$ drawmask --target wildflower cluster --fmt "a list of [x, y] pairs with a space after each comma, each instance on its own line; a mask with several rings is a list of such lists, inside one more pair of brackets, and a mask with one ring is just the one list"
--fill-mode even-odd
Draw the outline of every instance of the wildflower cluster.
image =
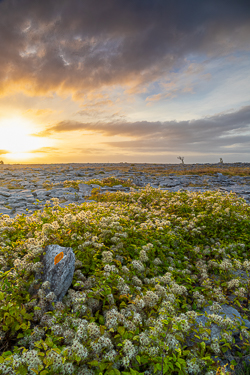
[[[78, 205], [74, 203], [64, 208], [60, 208], [56, 199], [41, 212], [37, 211], [31, 216], [12, 219], [5, 215], [0, 216], [0, 320], [0, 341], [8, 344], [0, 350], [0, 374], [90, 374], [128, 374], [130, 369], [146, 375], [168, 373], [216, 375], [216, 355], [222, 362], [227, 354], [234, 358], [249, 354], [250, 333], [247, 322], [250, 291], [249, 279], [250, 265], [249, 247], [250, 241], [250, 207], [235, 195], [218, 192], [193, 193], [182, 191], [174, 193], [148, 187], [144, 189], [96, 196], [97, 201]], [[44, 247], [51, 243], [72, 248], [76, 256], [75, 271], [72, 284], [62, 301], [58, 302], [49, 282], [42, 282]], [[222, 314], [227, 304], [237, 310], [237, 319]], [[239, 313], [245, 320], [240, 322]]]

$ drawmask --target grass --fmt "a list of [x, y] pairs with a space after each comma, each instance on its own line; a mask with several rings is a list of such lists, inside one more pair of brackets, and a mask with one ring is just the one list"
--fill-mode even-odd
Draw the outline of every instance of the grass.
[[[66, 374], [119, 374], [160, 374], [180, 375], [185, 374], [223, 374], [223, 368], [219, 369], [216, 358], [224, 358], [229, 350], [233, 358], [227, 366], [228, 373], [240, 375], [240, 363], [249, 355], [250, 333], [240, 325], [241, 337], [237, 339], [230, 333], [233, 322], [223, 322], [221, 341], [209, 343], [210, 327], [196, 327], [196, 317], [206, 305], [214, 307], [215, 314], [219, 306], [224, 303], [230, 304], [229, 295], [236, 294], [233, 306], [245, 317], [250, 319], [249, 306], [250, 284], [235, 276], [232, 271], [243, 270], [248, 278], [250, 269], [250, 206], [234, 194], [208, 191], [204, 193], [182, 191], [175, 193], [147, 187], [142, 189], [135, 189], [128, 193], [122, 192], [101, 194], [96, 190], [91, 198], [96, 201], [78, 205], [73, 203], [62, 209], [55, 198], [52, 206], [47, 204], [42, 212], [37, 210], [32, 216], [22, 215], [12, 219], [5, 215], [0, 216], [0, 338], [0, 374], [39, 374], [43, 375]], [[54, 310], [50, 310], [39, 275], [42, 270], [41, 258], [45, 246], [51, 243], [73, 248], [76, 258], [76, 269], [71, 287], [61, 303], [54, 304]], [[111, 186], [122, 183], [121, 179], [91, 182]], [[66, 181], [64, 186], [78, 186], [78, 181]], [[194, 332], [200, 339], [195, 339]]]
[[88, 180], [89, 181], [81, 180], [65, 180], [62, 184], [62, 182], [55, 183], [49, 182], [44, 182], [43, 184], [43, 188], [49, 190], [53, 188], [62, 187], [67, 188], [71, 187], [77, 190], [79, 189], [78, 187], [80, 183], [84, 183], [88, 185], [95, 184], [99, 185], [100, 187], [109, 186], [107, 187], [112, 187], [116, 185], [121, 185], [124, 187], [136, 187], [135, 185], [130, 179], [126, 180], [118, 178], [111, 176], [112, 177], [108, 177], [101, 179], [102, 180], [96, 178]]
[[180, 175], [197, 175], [201, 176], [206, 175], [211, 175], [209, 176], [215, 175], [218, 173], [222, 173], [223, 175], [232, 176], [250, 176], [250, 167], [240, 166], [229, 166], [226, 164], [221, 164], [216, 166], [212, 165], [209, 166], [205, 165], [194, 165], [196, 164], [189, 165], [185, 165], [179, 164], [181, 165], [169, 165], [165, 168], [161, 166], [145, 167], [142, 171], [150, 173], [154, 170], [155, 174], [162, 175], [167, 175], [171, 174]]
[[130, 179], [126, 180], [117, 178], [113, 176], [104, 178], [101, 180], [96, 179], [92, 179], [86, 182], [88, 184], [98, 184], [98, 185], [103, 187], [105, 186], [112, 187], [117, 185], [121, 185], [124, 187], [134, 187], [136, 186]]

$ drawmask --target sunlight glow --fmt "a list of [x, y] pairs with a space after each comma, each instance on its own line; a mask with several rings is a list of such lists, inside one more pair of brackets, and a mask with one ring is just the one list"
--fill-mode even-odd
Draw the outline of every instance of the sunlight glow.
[[33, 159], [34, 158], [34, 154], [30, 153], [9, 153], [8, 155], [7, 153], [5, 159], [9, 160], [18, 161], [16, 162], [20, 161], [24, 161], [29, 159]]
[[32, 136], [30, 134], [34, 133], [34, 123], [33, 126], [30, 120], [19, 117], [14, 118], [6, 118], [0, 120], [0, 150], [5, 150], [10, 152], [10, 154], [13, 154], [11, 158], [22, 159], [22, 153], [25, 160], [28, 156], [28, 154], [24, 154], [33, 151], [42, 147], [47, 146], [46, 139]]

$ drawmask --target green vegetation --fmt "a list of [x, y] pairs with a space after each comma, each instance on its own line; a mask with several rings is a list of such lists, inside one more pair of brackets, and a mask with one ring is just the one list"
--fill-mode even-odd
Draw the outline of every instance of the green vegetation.
[[[151, 176], [154, 175], [160, 175], [165, 176], [170, 174], [183, 175], [183, 174], [190, 175], [213, 175], [218, 173], [222, 173], [229, 176], [250, 176], [250, 167], [240, 163], [235, 163], [234, 165], [225, 163], [220, 163], [216, 164], [165, 164], [119, 164], [119, 166], [113, 165], [109, 165], [105, 166], [105, 170], [108, 172], [119, 169], [120, 172], [126, 173], [132, 169], [135, 174], [138, 172], [142, 172]], [[98, 166], [94, 169], [98, 172]], [[85, 171], [82, 168], [81, 171]]]
[[[145, 166], [142, 169], [141, 166], [138, 166], [138, 171], [142, 171], [149, 174], [153, 173], [155, 175], [163, 175], [165, 176], [170, 174], [183, 175], [215, 175], [218, 173], [222, 173], [223, 175], [234, 176], [250, 176], [250, 168], [243, 165], [237, 165], [233, 166], [225, 164], [212, 165], [200, 164], [194, 165], [196, 164], [178, 164], [180, 165], [175, 165], [159, 166], [161, 165], [153, 166]], [[137, 170], [134, 166], [135, 171]]]
[[[117, 374], [173, 375], [196, 374], [216, 375], [224, 373], [223, 367], [219, 370], [217, 360], [226, 356], [229, 349], [234, 357], [228, 363], [227, 369], [232, 374], [250, 353], [250, 332], [241, 324], [240, 342], [236, 342], [230, 330], [236, 323], [229, 320], [218, 322], [222, 328], [220, 341], [209, 341], [210, 333], [209, 325], [205, 327], [194, 325], [202, 308], [209, 305], [216, 315], [222, 303], [232, 304], [245, 318], [250, 319], [249, 307], [250, 283], [245, 284], [235, 273], [242, 269], [248, 278], [250, 270], [250, 206], [235, 195], [209, 191], [204, 193], [182, 191], [175, 193], [148, 187], [128, 193], [120, 192], [100, 195], [98, 191], [92, 196], [96, 201], [78, 205], [74, 203], [62, 208], [58, 205], [59, 200], [54, 198], [53, 206], [47, 204], [43, 212], [37, 211], [30, 217], [23, 215], [12, 219], [4, 214], [0, 218], [0, 374], [39, 374], [43, 375], [66, 374], [82, 375]], [[48, 243], [72, 247], [77, 259], [75, 272], [72, 285], [62, 302], [56, 302], [52, 311], [48, 309], [48, 285], [38, 278], [42, 268], [41, 258]], [[119, 184], [116, 180], [110, 179], [100, 183], [106, 185]], [[232, 303], [229, 298], [233, 292], [236, 298]]]
[[49, 190], [52, 188], [59, 187], [63, 187], [67, 188], [72, 187], [76, 189], [78, 189], [78, 184], [83, 183], [90, 185], [91, 184], [96, 184], [100, 186], [100, 187], [109, 186], [107, 187], [112, 187], [116, 185], [121, 185], [124, 187], [135, 187], [135, 185], [130, 179], [126, 180], [120, 179], [113, 176], [110, 177], [107, 177], [100, 180], [101, 179], [92, 179], [88, 181], [78, 180], [66, 180], [63, 182], [56, 183], [46, 182], [43, 183], [43, 188]]
[[124, 187], [135, 187], [135, 186], [130, 179], [126, 180], [121, 179], [111, 176], [112, 177], [108, 177], [101, 179], [103, 180], [93, 179], [92, 179], [85, 183], [90, 184], [97, 184], [103, 187], [104, 186], [112, 187], [116, 185], [121, 185]]

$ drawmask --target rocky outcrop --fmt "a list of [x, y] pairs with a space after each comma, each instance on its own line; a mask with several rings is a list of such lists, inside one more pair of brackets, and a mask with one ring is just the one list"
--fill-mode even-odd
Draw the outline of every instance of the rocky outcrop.
[[78, 186], [79, 192], [80, 195], [84, 197], [87, 196], [91, 196], [92, 186], [89, 185], [84, 183], [80, 183]]
[[[232, 328], [231, 330], [232, 334], [236, 335], [240, 332], [238, 327], [240, 326], [244, 326], [249, 329], [250, 328], [250, 324], [249, 320], [245, 319], [243, 319], [240, 313], [234, 308], [228, 305], [224, 304], [223, 304], [220, 311], [215, 314], [220, 316], [224, 319], [228, 318], [234, 323]], [[222, 328], [217, 324], [213, 323], [207, 326], [207, 328], [211, 329], [211, 332], [210, 339], [206, 341], [206, 344], [210, 344], [211, 340], [216, 339], [220, 340], [221, 338], [221, 334]], [[201, 323], [204, 327], [209, 321], [209, 315], [211, 315], [215, 313], [211, 310], [209, 306], [203, 308], [203, 314], [202, 314], [196, 318], [196, 322], [197, 324]]]
[[61, 301], [67, 292], [72, 282], [74, 272], [75, 268], [75, 256], [72, 249], [68, 247], [62, 247], [58, 245], [49, 245], [45, 247], [45, 254], [43, 258], [42, 262], [44, 266], [42, 278], [42, 282], [49, 281], [50, 285], [50, 289], [56, 296], [56, 301]]
[[[181, 189], [193, 192], [204, 192], [208, 190], [220, 190], [228, 193], [232, 191], [245, 199], [248, 204], [250, 201], [250, 176], [231, 176], [220, 173], [213, 174], [208, 172], [208, 175], [187, 174], [191, 169], [195, 171], [197, 164], [182, 165], [164, 164], [155, 165], [145, 164], [136, 164], [133, 168], [125, 163], [117, 164], [103, 164], [99, 163], [89, 165], [76, 163], [68, 166], [58, 164], [52, 166], [42, 165], [38, 166], [34, 165], [3, 165], [1, 168], [1, 180], [4, 181], [4, 185], [0, 187], [0, 214], [6, 214], [12, 217], [23, 214], [28, 215], [32, 214], [35, 210], [43, 209], [47, 203], [54, 205], [54, 197], [59, 199], [58, 205], [64, 207], [71, 203], [81, 204], [88, 201], [91, 196], [91, 192], [93, 188], [100, 188], [100, 193], [120, 191], [130, 191], [130, 187], [125, 187], [121, 184], [113, 186], [104, 186], [88, 182], [94, 178], [101, 180], [114, 177], [121, 181], [129, 181], [134, 183], [134, 187], [146, 187], [149, 183], [152, 187], [175, 192]], [[228, 164], [219, 164], [220, 169], [232, 167], [249, 168], [250, 163], [232, 163]], [[65, 181], [78, 181], [74, 187], [68, 187]], [[209, 166], [218, 167], [218, 164], [202, 164], [198, 166], [207, 168]], [[177, 174], [173, 173], [168, 173], [169, 168], [178, 172]], [[181, 171], [183, 175], [177, 175]], [[23, 177], [25, 174], [25, 181]]]
[[[244, 319], [238, 311], [233, 307], [226, 304], [220, 305], [221, 309], [215, 313], [209, 306], [203, 308], [201, 313], [196, 319], [195, 317], [194, 329], [199, 329], [202, 327], [206, 330], [208, 330], [205, 340], [193, 330], [193, 333], [188, 336], [185, 344], [191, 348], [198, 342], [205, 342], [206, 345], [214, 345], [221, 340], [223, 331], [233, 336], [234, 343], [231, 343], [231, 349], [227, 348], [227, 350], [224, 354], [220, 349], [216, 355], [212, 355], [213, 360], [223, 366], [228, 365], [233, 360], [235, 360], [236, 364], [235, 370], [239, 371], [243, 369], [243, 362], [250, 364], [250, 355], [246, 350], [241, 348], [242, 341], [241, 337], [242, 329], [250, 333], [250, 322], [248, 319]], [[240, 358], [238, 354], [240, 352], [242, 357]]]

